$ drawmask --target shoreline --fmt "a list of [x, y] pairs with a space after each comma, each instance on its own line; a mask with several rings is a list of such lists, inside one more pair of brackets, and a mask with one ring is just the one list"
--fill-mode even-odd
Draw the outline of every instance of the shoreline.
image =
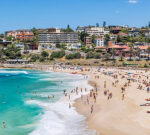
[[[28, 95], [24, 95], [27, 100], [24, 100], [26, 105], [27, 104], [35, 104], [41, 108], [42, 108], [44, 113], [41, 113], [44, 115], [37, 115], [41, 117], [40, 118], [38, 122], [38, 123], [34, 129], [30, 134], [33, 135], [39, 135], [45, 132], [45, 135], [54, 134], [67, 134], [74, 135], [78, 134], [80, 135], [84, 134], [89, 135], [94, 135], [95, 131], [91, 130], [87, 130], [87, 123], [84, 116], [79, 114], [73, 106], [72, 104], [75, 102], [75, 99], [80, 98], [80, 90], [77, 96], [75, 91], [72, 93], [71, 91], [77, 87], [80, 89], [83, 88], [82, 89], [88, 88], [90, 91], [91, 87], [87, 82], [83, 76], [79, 75], [73, 75], [66, 73], [47, 73], [39, 72], [45, 77], [42, 77], [41, 81], [44, 81], [44, 82], [40, 84], [44, 84], [46, 80], [47, 84], [49, 80], [49, 83], [50, 81], [49, 86], [51, 86], [51, 82], [50, 80], [56, 79], [57, 80], [57, 84], [61, 86], [61, 88], [57, 90], [57, 87], [51, 89], [56, 89], [56, 94], [55, 91], [49, 91], [50, 93], [44, 91], [45, 85], [43, 87], [43, 89], [41, 89], [44, 93], [40, 93], [35, 89], [35, 93], [34, 91], [33, 93], [34, 89], [28, 93], [26, 93], [26, 89], [24, 94], [29, 94], [32, 98], [28, 97]], [[13, 70], [8, 69], [8, 71], [4, 69], [3, 68], [1, 73], [9, 73], [13, 74], [16, 71], [15, 73], [19, 74], [21, 73], [22, 75], [22, 69], [20, 72], [17, 68], [17, 70]], [[42, 98], [45, 97], [45, 99], [50, 100], [56, 100], [56, 102], [47, 102], [40, 100], [40, 94], [41, 94]], [[67, 93], [67, 97], [64, 93], [64, 89], [66, 89], [68, 94]], [[89, 92], [84, 90], [82, 94], [86, 94]], [[23, 70], [23, 71], [27, 71], [27, 73], [30, 77], [29, 71], [27, 70]], [[6, 121], [7, 127], [8, 125], [9, 127], [10, 123]], [[69, 104], [71, 104], [71, 108], [70, 109]], [[31, 86], [35, 84], [31, 83]], [[67, 80], [69, 79], [70, 81]], [[70, 94], [70, 99], [69, 97]], [[40, 87], [39, 90], [40, 91]]]
[[[119, 83], [116, 84], [116, 87], [112, 86], [112, 83], [116, 80], [109, 75], [105, 75], [102, 73], [91, 73], [91, 77], [92, 81], [96, 82], [98, 90], [97, 102], [94, 105], [94, 110], [92, 114], [90, 114], [90, 106], [83, 103], [84, 102], [80, 99], [76, 100], [75, 107], [76, 107], [78, 112], [83, 115], [87, 117], [88, 125], [89, 129], [93, 129], [97, 131], [100, 135], [134, 135], [132, 134], [141, 135], [146, 135], [150, 134], [150, 130], [148, 126], [147, 126], [150, 121], [149, 115], [150, 114], [146, 113], [150, 108], [148, 107], [142, 107], [141, 104], [144, 104], [146, 98], [148, 99], [149, 97], [146, 91], [146, 87], [141, 91], [140, 92], [137, 88], [139, 84], [138, 80], [139, 81], [143, 82], [142, 81], [141, 79], [134, 79], [132, 83], [126, 89], [125, 95], [125, 99], [123, 101], [122, 99], [121, 86], [122, 88], [123, 84], [127, 82], [125, 77], [123, 80], [121, 77], [127, 71], [120, 70], [119, 73], [114, 72], [118, 72], [116, 70], [108, 69], [115, 74], [118, 74], [118, 76]], [[105, 88], [103, 87], [104, 85], [104, 80], [105, 82], [106, 80], [107, 84], [106, 90], [107, 89], [114, 94], [113, 95], [112, 99], [107, 100], [107, 96], [105, 96], [103, 92], [104, 92]], [[149, 75], [149, 73], [141, 70], [137, 72], [133, 70], [129, 70], [128, 72], [132, 72], [134, 78], [134, 75], [138, 74]], [[95, 75], [99, 75], [99, 78], [97, 79], [94, 78]], [[127, 78], [130, 76], [126, 74]], [[119, 77], [119, 74], [123, 74], [121, 75]], [[106, 72], [108, 71], [104, 69]], [[147, 77], [143, 78], [144, 79]]]
[[[98, 90], [97, 100], [95, 104], [94, 102], [94, 110], [92, 114], [90, 112], [90, 108], [91, 106], [85, 103], [86, 97], [90, 95], [88, 94], [83, 96], [83, 99], [79, 98], [75, 100], [75, 102], [73, 106], [75, 107], [77, 112], [82, 115], [85, 116], [88, 124], [87, 125], [89, 129], [95, 130], [101, 135], [130, 135], [134, 134], [139, 135], [148, 135], [150, 134], [150, 130], [148, 124], [150, 121], [149, 114], [145, 112], [150, 110], [150, 108], [148, 107], [141, 107], [140, 105], [145, 103], [145, 99], [149, 97], [146, 91], [145, 92], [146, 88], [147, 87], [143, 86], [143, 91], [139, 91], [137, 88], [138, 84], [142, 85], [142, 79], [146, 79], [147, 78], [145, 77], [150, 75], [149, 69], [147, 72], [145, 69], [135, 69], [126, 69], [108, 68], [104, 68], [99, 72], [97, 72], [97, 70], [98, 69], [89, 67], [91, 71], [82, 71], [77, 70], [77, 74], [81, 74], [87, 76], [89, 76], [88, 81], [88, 82], [91, 86], [95, 86], [95, 83]], [[121, 87], [126, 83], [129, 76], [132, 80], [133, 79], [130, 85], [126, 89], [125, 94], [125, 98], [123, 101], [122, 98]], [[103, 87], [104, 85], [104, 81], [108, 82], [107, 83], [107, 88], [111, 93], [112, 91], [113, 95], [112, 99], [108, 100], [104, 93], [105, 88]], [[59, 69], [54, 70], [54, 72], [69, 73], [73, 74], [71, 73], [76, 70], [57, 68]], [[53, 71], [52, 66], [48, 65], [40, 69], [41, 68], [35, 68], [35, 65], [32, 69], [47, 71]], [[113, 74], [118, 76], [117, 79], [114, 79], [111, 75], [105, 74], [110, 72], [114, 73]], [[117, 83], [115, 87], [111, 85], [113, 84], [115, 80], [120, 80], [119, 81], [119, 83]], [[131, 75], [130, 75], [126, 73], [131, 72]], [[98, 74], [99, 78], [95, 78]], [[140, 75], [144, 75], [140, 78], [139, 77]], [[120, 77], [125, 76], [125, 79]]]

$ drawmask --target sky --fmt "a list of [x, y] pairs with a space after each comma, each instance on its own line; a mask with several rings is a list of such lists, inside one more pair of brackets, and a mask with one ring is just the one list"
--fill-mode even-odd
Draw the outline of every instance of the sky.
[[69, 24], [74, 30], [77, 26], [94, 25], [98, 22], [101, 26], [103, 23], [103, 21], [107, 21], [107, 25], [126, 25], [139, 27], [148, 25], [148, 23], [150, 20], [150, 0], [1, 0], [0, 5], [0, 33], [11, 30], [22, 29], [29, 29], [34, 27], [39, 28], [43, 28], [56, 27], [65, 28]]

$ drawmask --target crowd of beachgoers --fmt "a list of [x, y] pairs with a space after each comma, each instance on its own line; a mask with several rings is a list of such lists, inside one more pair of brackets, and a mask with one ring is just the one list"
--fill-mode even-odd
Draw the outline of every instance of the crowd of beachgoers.
[[[130, 135], [134, 134], [139, 135], [149, 135], [150, 133], [149, 122], [150, 124], [150, 83], [149, 78], [150, 74], [150, 70], [148, 69], [125, 68], [121, 69], [120, 68], [94, 67], [70, 66], [62, 65], [42, 66], [36, 66], [36, 69], [51, 72], [59, 72], [75, 74], [83, 74], [84, 79], [88, 80], [89, 84], [93, 86], [90, 90], [86, 85], [84, 89], [77, 86], [70, 91], [64, 89], [63, 93], [65, 98], [69, 101], [71, 101], [72, 95], [78, 95], [79, 99], [77, 99], [75, 103], [68, 102], [68, 107], [70, 108], [75, 107], [78, 112], [86, 117], [88, 122], [88, 127], [95, 130], [101, 134], [118, 135]], [[51, 98], [48, 95], [47, 99]], [[55, 98], [54, 94], [52, 98]], [[83, 94], [86, 93], [86, 95]], [[5, 122], [4, 125], [5, 127]]]
[[[150, 71], [147, 69], [142, 69], [144, 70], [131, 68], [122, 69], [114, 68], [92, 67], [69, 66], [61, 65], [52, 66], [49, 70], [56, 72], [65, 72], [73, 74], [82, 74], [89, 82], [93, 87], [92, 89], [83, 89], [78, 87], [74, 88], [69, 94], [67, 91], [64, 91], [64, 95], [70, 100], [71, 94], [76, 94], [76, 95], [80, 94], [80, 99], [78, 99], [74, 105], [79, 113], [83, 114], [87, 117], [88, 123], [89, 128], [94, 129], [103, 134], [118, 135], [130, 135], [134, 133], [141, 135], [146, 135], [150, 134], [150, 130], [148, 124], [150, 121], [149, 112], [150, 114], [150, 96], [149, 98], [150, 90], [150, 83], [149, 79]], [[86, 92], [88, 90], [89, 94], [83, 96], [82, 92]], [[71, 104], [69, 103], [68, 107], [71, 108]]]

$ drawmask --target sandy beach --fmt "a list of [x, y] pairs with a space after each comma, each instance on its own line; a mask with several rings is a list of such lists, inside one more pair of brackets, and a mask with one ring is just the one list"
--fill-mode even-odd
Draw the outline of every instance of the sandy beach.
[[[150, 110], [150, 106], [139, 106], [142, 104], [147, 103], [149, 102], [144, 100], [149, 98], [149, 93], [147, 93], [146, 88], [144, 85], [142, 90], [137, 89], [138, 85], [141, 84], [143, 85], [143, 80], [146, 80], [146, 76], [148, 76], [150, 72], [140, 71], [136, 72], [135, 70], [130, 70], [106, 69], [103, 71], [107, 72], [111, 72], [118, 75], [118, 77], [119, 83], [115, 86], [117, 87], [112, 86], [112, 83], [116, 80], [110, 75], [105, 75], [102, 73], [95, 72], [89, 73], [90, 77], [89, 79], [91, 83], [96, 83], [96, 84], [98, 88], [98, 94], [96, 103], [94, 105], [94, 110], [92, 114], [90, 112], [90, 105], [85, 104], [82, 99], [78, 99], [76, 103], [75, 104], [75, 108], [76, 106], [78, 112], [86, 116], [87, 118], [88, 124], [88, 128], [97, 130], [100, 135], [134, 135], [132, 134], [141, 135], [148, 135], [150, 134], [150, 130], [149, 126], [150, 120], [149, 114], [146, 112]], [[131, 83], [126, 89], [125, 94], [125, 98], [123, 101], [122, 98], [121, 87], [127, 82], [127, 78], [130, 78], [128, 74], [127, 75], [128, 72], [132, 73], [130, 76], [135, 79], [135, 82], [131, 82]], [[107, 87], [105, 88], [112, 92], [113, 96], [112, 99], [108, 100], [106, 95], [105, 97], [104, 94], [104, 81], [107, 81]], [[94, 75], [99, 75], [99, 79], [95, 79]], [[122, 74], [127, 76], [125, 78], [121, 78]], [[143, 76], [139, 79], [139, 75]], [[141, 82], [136, 82], [138, 80]], [[135, 76], [133, 75], [136, 74]]]
[[[99, 135], [135, 135], [133, 134], [140, 135], [149, 135], [150, 133], [149, 122], [150, 124], [150, 112], [149, 89], [148, 89], [150, 85], [149, 80], [150, 71], [146, 71], [145, 69], [141, 70], [141, 69], [137, 70], [129, 69], [107, 68], [91, 67], [87, 67], [82, 70], [76, 68], [72, 69], [71, 67], [63, 68], [58, 66], [57, 68], [52, 66], [42, 66], [38, 68], [39, 70], [59, 72], [63, 72], [75, 74], [82, 74], [89, 77], [88, 78], [89, 83], [94, 87], [91, 91], [93, 94], [96, 93], [96, 100], [89, 95], [85, 95], [81, 98], [77, 99], [74, 105], [76, 108], [77, 112], [85, 116], [87, 120], [89, 129], [92, 129], [97, 131]], [[91, 114], [91, 106], [93, 106], [93, 110]], [[110, 92], [112, 94], [110, 98], [109, 96]], [[107, 90], [107, 94], [103, 93]], [[88, 98], [89, 104], [87, 101]]]
[[[134, 135], [132, 134], [141, 135], [149, 135], [150, 133], [149, 122], [150, 124], [150, 114], [146, 111], [150, 111], [150, 102], [145, 100], [150, 98], [150, 93], [146, 91], [149, 86], [149, 78], [150, 72], [145, 70], [132, 70], [109, 68], [103, 68], [99, 71], [96, 70], [99, 68], [89, 68], [89, 71], [81, 71], [77, 70], [73, 72], [75, 72], [89, 76], [89, 83], [93, 86], [97, 88], [98, 90], [96, 98], [96, 103], [93, 103], [95, 99], [91, 98], [88, 105], [86, 102], [88, 95], [84, 96], [83, 99], [78, 99], [74, 105], [79, 113], [86, 116], [88, 123], [88, 127], [97, 131], [101, 135]], [[105, 90], [112, 93], [112, 98], [108, 100], [108, 94], [104, 95]], [[58, 71], [65, 72], [70, 72], [73, 70], [68, 69], [62, 70], [62, 69]], [[121, 89], [126, 83], [127, 85], [123, 94]], [[91, 105], [95, 106], [91, 115]], [[108, 85], [104, 89], [104, 81]], [[114, 86], [112, 84], [118, 81]], [[138, 89], [139, 86], [143, 88]], [[122, 99], [123, 95], [124, 93], [124, 99]], [[114, 78], [115, 75], [118, 78]]]
[[[69, 68], [65, 69], [61, 68], [53, 71], [58, 72], [62, 72], [77, 73], [82, 74], [88, 76], [88, 80], [90, 84], [94, 87], [94, 92], [96, 88], [97, 90], [96, 102], [94, 102], [93, 96], [91, 99], [89, 95], [84, 96], [76, 101], [74, 105], [79, 113], [87, 117], [88, 125], [89, 129], [93, 129], [97, 131], [101, 135], [134, 135], [132, 134], [141, 135], [149, 135], [150, 133], [149, 122], [150, 124], [150, 117], [149, 110], [150, 112], [149, 92], [147, 92], [147, 87], [148, 89], [150, 85], [149, 80], [150, 71], [144, 70], [146, 69], [140, 70], [142, 69], [136, 70], [129, 69], [107, 68], [101, 68], [99, 71], [97, 66], [97, 68], [86, 67], [83, 71], [73, 69], [73, 70]], [[112, 98], [108, 99], [108, 94], [112, 92]], [[93, 105], [93, 111], [91, 114], [91, 107]], [[107, 95], [104, 95], [104, 91], [107, 91]], [[87, 102], [87, 96], [89, 99], [89, 105]], [[104, 84], [106, 81], [106, 88], [104, 88]], [[126, 89], [122, 92], [122, 88]], [[148, 101], [145, 100], [148, 99]]]

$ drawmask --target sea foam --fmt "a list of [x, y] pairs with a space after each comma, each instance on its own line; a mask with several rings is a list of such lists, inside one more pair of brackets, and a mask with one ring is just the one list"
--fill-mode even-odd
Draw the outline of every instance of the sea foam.
[[[28, 101], [27, 103], [37, 104], [44, 109], [44, 115], [42, 115], [42, 117], [38, 126], [37, 127], [30, 135], [66, 135], [96, 135], [96, 131], [90, 130], [87, 128], [87, 124], [84, 116], [77, 113], [74, 107], [71, 107], [71, 109], [69, 109], [69, 103], [73, 104], [75, 99], [79, 98], [80, 97], [80, 93], [79, 92], [78, 96], [75, 94], [71, 95], [71, 99], [70, 102], [67, 98], [63, 97], [58, 101], [54, 103], [43, 102], [38, 100], [36, 100]], [[80, 81], [70, 82], [70, 85], [74, 88], [78, 86], [80, 88], [86, 88], [89, 90], [92, 88], [88, 83], [87, 80], [78, 80]], [[83, 95], [88, 93], [89, 91], [82, 93]]]
[[4, 70], [0, 70], [0, 73], [3, 74], [28, 74], [28, 72], [26, 71], [10, 71]]

